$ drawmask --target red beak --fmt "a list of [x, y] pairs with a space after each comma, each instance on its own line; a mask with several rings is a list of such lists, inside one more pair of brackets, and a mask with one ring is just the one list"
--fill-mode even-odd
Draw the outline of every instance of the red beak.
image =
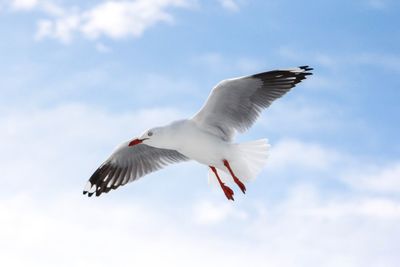
[[137, 138], [137, 139], [132, 140], [129, 144], [128, 146], [132, 146], [137, 145], [143, 142], [143, 140]]
[[145, 138], [141, 139], [135, 138], [137, 139], [133, 139], [128, 145], [128, 146], [132, 146], [140, 144], [145, 140], [149, 139], [150, 138]]

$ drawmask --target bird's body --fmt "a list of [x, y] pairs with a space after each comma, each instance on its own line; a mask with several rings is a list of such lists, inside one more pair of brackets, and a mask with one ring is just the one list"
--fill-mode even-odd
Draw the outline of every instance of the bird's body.
[[156, 127], [146, 131], [138, 138], [122, 143], [114, 152], [95, 172], [89, 180], [84, 190], [89, 196], [93, 194], [100, 195], [161, 168], [168, 164], [191, 159], [210, 167], [209, 177], [215, 176], [227, 198], [233, 200], [233, 190], [226, 185], [227, 177], [239, 186], [243, 193], [247, 190], [243, 183], [255, 177], [261, 170], [265, 163], [269, 146], [266, 140], [258, 140], [238, 144], [233, 142], [234, 133], [246, 131], [255, 121], [263, 109], [269, 106], [275, 99], [280, 97], [309, 75], [312, 69], [306, 66], [294, 69], [273, 71], [222, 81], [213, 89], [207, 101], [200, 111], [191, 118], [173, 122], [165, 126]]
[[[198, 127], [194, 121], [188, 119], [174, 122], [164, 127], [159, 127], [160, 133], [162, 136], [161, 140], [154, 145], [160, 148], [175, 150], [189, 158], [207, 166], [216, 166], [221, 159], [229, 157], [229, 155], [233, 145], [229, 142], [227, 142], [216, 136]], [[153, 143], [149, 143], [150, 146]]]

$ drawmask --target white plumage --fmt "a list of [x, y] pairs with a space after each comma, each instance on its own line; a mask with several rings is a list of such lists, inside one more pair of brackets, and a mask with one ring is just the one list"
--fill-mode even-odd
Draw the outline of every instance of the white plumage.
[[109, 191], [159, 169], [169, 164], [191, 159], [210, 167], [209, 178], [217, 180], [227, 198], [233, 200], [233, 190], [225, 184], [229, 181], [234, 181], [245, 194], [246, 188], [243, 183], [256, 177], [266, 162], [269, 145], [265, 139], [236, 144], [232, 142], [235, 132], [243, 132], [252, 126], [262, 111], [266, 108], [276, 99], [282, 96], [297, 84], [311, 74], [311, 69], [307, 65], [293, 69], [271, 71], [243, 77], [225, 80], [219, 83], [212, 91], [206, 102], [199, 112], [189, 119], [172, 122], [166, 126], [156, 127], [146, 131], [138, 138], [122, 143], [112, 154], [94, 173], [89, 180], [83, 192], [85, 194], [98, 196]]

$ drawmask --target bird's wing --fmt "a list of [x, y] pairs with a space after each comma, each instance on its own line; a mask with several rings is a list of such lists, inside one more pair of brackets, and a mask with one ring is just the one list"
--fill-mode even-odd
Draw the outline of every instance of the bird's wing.
[[222, 81], [214, 87], [205, 104], [200, 110], [192, 119], [200, 127], [207, 131], [220, 137], [224, 140], [231, 140], [236, 131], [243, 132], [250, 128], [264, 108], [269, 107], [273, 101], [286, 93], [298, 83], [305, 79], [307, 75], [311, 75], [312, 68], [306, 66], [302, 66], [297, 68], [285, 70], [276, 70], [243, 77], [225, 80]]
[[188, 158], [175, 150], [163, 149], [157, 148], [143, 144], [128, 146], [128, 143], [122, 143], [112, 154], [93, 174], [87, 183], [83, 192], [84, 194], [88, 193], [88, 197], [94, 194], [97, 196], [110, 191], [128, 183], [134, 181], [147, 174], [153, 172], [162, 168], [169, 164], [175, 163], [188, 160]]

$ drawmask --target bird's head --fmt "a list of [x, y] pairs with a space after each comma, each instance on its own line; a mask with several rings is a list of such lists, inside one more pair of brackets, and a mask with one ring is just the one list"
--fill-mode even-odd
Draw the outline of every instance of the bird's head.
[[129, 146], [132, 146], [143, 143], [148, 145], [157, 147], [160, 145], [161, 145], [163, 139], [162, 136], [161, 132], [162, 132], [160, 128], [154, 128], [147, 130], [138, 138], [136, 138], [132, 140], [129, 142]]

